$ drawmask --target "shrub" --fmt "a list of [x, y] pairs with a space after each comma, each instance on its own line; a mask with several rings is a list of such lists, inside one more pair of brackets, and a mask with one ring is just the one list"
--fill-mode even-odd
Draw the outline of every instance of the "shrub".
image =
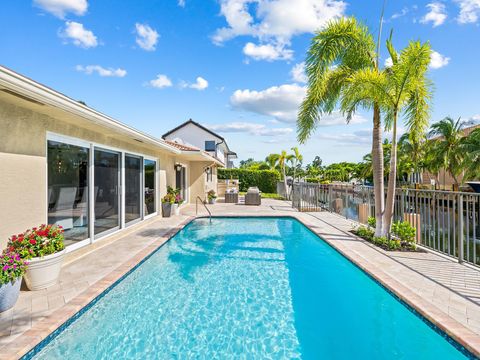
[[171, 193], [168, 193], [161, 199], [162, 203], [167, 203], [174, 204], [176, 200], [176, 196], [175, 195]]
[[397, 250], [401, 248], [401, 242], [399, 240], [393, 239], [389, 239], [387, 243], [387, 249], [390, 250]]
[[307, 177], [306, 179], [305, 177], [305, 182], [310, 183], [320, 183], [320, 178], [311, 177]]
[[10, 282], [15, 282], [15, 280], [21, 278], [25, 274], [27, 267], [28, 263], [20, 257], [18, 253], [11, 251], [7, 248], [2, 254], [0, 258], [0, 285], [6, 284]]
[[218, 179], [239, 179], [239, 191], [247, 191], [249, 187], [256, 186], [258, 187], [260, 191], [267, 193], [276, 193], [277, 182], [280, 180], [280, 175], [278, 171], [274, 170], [257, 170], [235, 169], [218, 169]]
[[65, 248], [64, 241], [64, 232], [61, 226], [53, 225], [47, 225], [43, 224], [37, 227], [30, 229], [21, 234], [12, 236], [9, 240], [7, 247], [10, 252], [17, 252], [22, 259], [30, 259], [36, 257], [41, 257], [59, 252]]
[[388, 244], [389, 240], [385, 237], [374, 237], [373, 240], [374, 243], [379, 246], [384, 247], [388, 247]]
[[400, 240], [408, 245], [414, 244], [415, 242], [416, 232], [416, 228], [409, 224], [411, 223], [398, 221], [399, 222], [394, 222], [392, 225], [392, 233], [397, 236]]
[[375, 228], [376, 226], [376, 221], [375, 217], [371, 217], [372, 216], [368, 217], [368, 218], [367, 222], [370, 227]]
[[373, 230], [369, 228], [364, 226], [360, 226], [356, 231], [356, 234], [366, 240], [371, 241], [374, 239], [374, 232]]

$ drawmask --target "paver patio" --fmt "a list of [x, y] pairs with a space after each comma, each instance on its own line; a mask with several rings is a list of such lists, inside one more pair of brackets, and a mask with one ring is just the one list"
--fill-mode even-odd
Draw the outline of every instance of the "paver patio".
[[[432, 252], [412, 253], [384, 251], [351, 235], [352, 222], [330, 213], [300, 213], [294, 210], [288, 202], [268, 199], [264, 199], [261, 206], [250, 206], [219, 203], [209, 208], [214, 216], [269, 216], [295, 216], [360, 267], [366, 270], [412, 305], [418, 308], [422, 314], [436, 323], [472, 351], [480, 351], [480, 269], [466, 266]], [[70, 317], [165, 241], [181, 226], [195, 216], [195, 205], [188, 205], [183, 208], [181, 216], [170, 218], [153, 218], [126, 231], [70, 254], [67, 263], [63, 266], [59, 284], [45, 290], [33, 292], [23, 290], [14, 309], [0, 315], [0, 359], [17, 358], [26, 352], [64, 321]], [[199, 215], [207, 216], [206, 210], [199, 206]]]

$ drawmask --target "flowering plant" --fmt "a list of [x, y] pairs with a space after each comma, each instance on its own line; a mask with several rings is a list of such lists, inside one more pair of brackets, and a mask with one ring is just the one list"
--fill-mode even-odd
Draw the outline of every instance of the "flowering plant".
[[2, 254], [0, 258], [0, 285], [6, 284], [10, 282], [15, 282], [15, 280], [21, 278], [25, 274], [27, 267], [28, 263], [20, 257], [18, 253], [11, 251], [7, 248]]
[[21, 234], [13, 235], [9, 240], [7, 247], [11, 252], [15, 251], [24, 259], [30, 259], [36, 257], [41, 257], [59, 252], [65, 248], [64, 241], [64, 231], [61, 226], [41, 224], [41, 226], [30, 229]]
[[175, 196], [173, 194], [167, 193], [162, 199], [162, 203], [168, 203], [173, 204], [175, 201]]
[[181, 195], [179, 193], [175, 195], [175, 203], [179, 204], [179, 205], [183, 203], [184, 201]]

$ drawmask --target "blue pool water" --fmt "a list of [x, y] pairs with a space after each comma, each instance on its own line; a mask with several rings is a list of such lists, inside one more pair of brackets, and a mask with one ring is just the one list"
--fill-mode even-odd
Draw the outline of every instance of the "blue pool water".
[[369, 277], [296, 220], [289, 218], [213, 218], [211, 225], [206, 218], [192, 222], [43, 347], [34, 357], [40, 359], [169, 359], [173, 358], [270, 359], [465, 359], [463, 354]]

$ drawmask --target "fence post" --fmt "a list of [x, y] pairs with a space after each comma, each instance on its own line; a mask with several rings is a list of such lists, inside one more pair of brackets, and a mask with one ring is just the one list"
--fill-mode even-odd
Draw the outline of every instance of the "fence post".
[[458, 211], [459, 215], [458, 217], [459, 221], [458, 226], [459, 235], [458, 240], [458, 262], [462, 264], [464, 257], [464, 231], [463, 210], [463, 194], [459, 194], [458, 197]]

